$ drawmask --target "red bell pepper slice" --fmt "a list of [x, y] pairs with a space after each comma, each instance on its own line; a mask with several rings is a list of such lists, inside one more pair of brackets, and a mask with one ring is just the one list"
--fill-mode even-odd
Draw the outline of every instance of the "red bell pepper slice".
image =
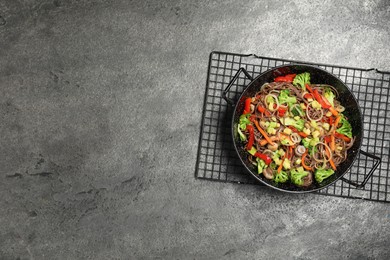
[[314, 97], [321, 106], [326, 109], [329, 109], [331, 106], [329, 102], [325, 102], [323, 98], [319, 93], [317, 89], [314, 89], [313, 92]]
[[326, 143], [330, 143], [331, 141], [331, 136], [325, 136], [324, 139]]
[[251, 98], [247, 98], [245, 101], [245, 104], [243, 114], [251, 113], [250, 112], [250, 110]]
[[252, 125], [248, 124], [246, 127], [249, 133], [249, 139], [247, 144], [246, 149], [249, 150], [252, 148], [254, 141], [254, 130]]
[[265, 164], [269, 165], [270, 164], [272, 160], [268, 155], [258, 152], [257, 153], [256, 151], [255, 156], [261, 159], [265, 162]]
[[313, 93], [313, 89], [308, 85], [310, 84], [306, 84], [305, 86], [309, 93]]
[[337, 132], [335, 132], [334, 135], [336, 138], [342, 139], [347, 142], [349, 143], [351, 140], [352, 139], [344, 135]]
[[288, 109], [285, 109], [281, 107], [280, 106], [278, 110], [279, 116], [283, 117], [287, 110]]
[[265, 116], [270, 116], [271, 114], [267, 109], [261, 106], [258, 106], [257, 108], [260, 113], [264, 113]]
[[295, 78], [296, 74], [286, 74], [288, 75], [276, 77], [274, 81], [275, 82], [291, 82], [289, 83], [293, 82], [294, 78]]
[[313, 99], [313, 95], [309, 93], [306, 93], [304, 96], [304, 98], [309, 99], [309, 98]]

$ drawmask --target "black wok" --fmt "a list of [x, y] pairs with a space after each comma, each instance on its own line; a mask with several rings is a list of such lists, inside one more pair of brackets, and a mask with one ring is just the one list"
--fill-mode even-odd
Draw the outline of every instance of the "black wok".
[[[363, 187], [367, 182], [379, 164], [381, 159], [376, 156], [360, 150], [363, 136], [363, 126], [362, 113], [359, 105], [355, 97], [346, 85], [338, 78], [326, 71], [317, 67], [306, 65], [293, 64], [289, 65], [283, 65], [269, 70], [261, 74], [254, 79], [250, 76], [246, 70], [242, 68], [238, 71], [222, 94], [224, 99], [230, 104], [235, 107], [232, 118], [232, 136], [235, 149], [242, 163], [250, 174], [260, 182], [270, 187], [284, 192], [297, 193], [313, 192], [324, 188], [334, 183], [341, 178], [348, 183], [357, 187]], [[293, 73], [300, 74], [298, 73], [309, 72], [311, 76], [311, 83], [316, 84], [328, 84], [335, 87], [340, 95], [338, 99], [345, 108], [344, 114], [345, 114], [352, 126], [355, 141], [352, 147], [348, 150], [347, 159], [338, 166], [334, 174], [325, 180], [320, 184], [314, 181], [310, 187], [298, 187], [290, 183], [279, 184], [267, 179], [261, 174], [259, 175], [254, 165], [249, 162], [248, 158], [248, 154], [243, 144], [240, 140], [237, 130], [239, 119], [243, 112], [246, 97], [253, 97], [263, 84], [268, 82], [272, 82], [275, 77]], [[359, 152], [378, 161], [373, 166], [373, 167], [366, 176], [362, 183], [356, 183], [342, 177], [344, 176], [348, 171], [356, 159]], [[240, 96], [236, 104], [228, 96], [228, 92], [242, 71], [251, 81], [244, 90]]]

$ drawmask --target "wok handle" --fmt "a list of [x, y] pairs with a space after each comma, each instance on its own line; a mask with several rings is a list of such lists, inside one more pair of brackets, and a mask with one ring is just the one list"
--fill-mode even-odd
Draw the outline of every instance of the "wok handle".
[[381, 162], [381, 158], [377, 156], [366, 152], [362, 150], [360, 150], [360, 153], [375, 160], [376, 160], [372, 168], [361, 183], [354, 182], [344, 178], [345, 177], [340, 178], [344, 181], [358, 188], [363, 188], [372, 176], [374, 172], [380, 164]]
[[239, 76], [239, 75], [242, 71], [248, 79], [253, 80], [253, 79], [250, 75], [246, 70], [245, 68], [241, 67], [234, 76], [229, 83], [225, 89], [224, 91], [223, 89], [222, 97], [224, 98], [226, 102], [232, 106], [236, 105], [235, 104], [235, 102], [230, 98], [227, 95], [230, 89]]

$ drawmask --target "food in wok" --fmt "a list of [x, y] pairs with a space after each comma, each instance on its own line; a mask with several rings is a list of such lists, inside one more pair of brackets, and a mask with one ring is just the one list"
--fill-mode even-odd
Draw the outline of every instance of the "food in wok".
[[318, 184], [335, 173], [338, 165], [347, 159], [347, 152], [352, 146], [354, 141], [351, 124], [343, 113], [345, 109], [337, 99], [339, 94], [335, 88], [327, 84], [311, 84], [309, 72], [298, 74], [289, 74], [284, 76], [276, 77], [273, 82], [265, 83], [254, 96], [246, 98], [244, 110], [239, 120], [238, 132], [243, 145], [247, 151], [248, 160], [257, 167], [258, 174], [263, 174], [265, 178], [270, 179], [277, 183], [283, 183], [290, 182], [299, 187], [309, 187], [315, 180]]

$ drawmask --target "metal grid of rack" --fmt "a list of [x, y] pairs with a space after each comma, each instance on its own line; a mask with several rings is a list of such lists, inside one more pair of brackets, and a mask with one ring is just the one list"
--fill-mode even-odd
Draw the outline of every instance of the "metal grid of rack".
[[[266, 57], [220, 52], [212, 52], [210, 56], [202, 119], [201, 129], [195, 175], [196, 178], [216, 181], [249, 184], [259, 184], [253, 177], [248, 174], [242, 165], [235, 151], [231, 136], [231, 121], [233, 110], [222, 97], [222, 92], [235, 74], [241, 67], [245, 68], [253, 78], [254, 77], [276, 66], [293, 63], [306, 64], [317, 66], [330, 72], [347, 84], [356, 97], [362, 109], [364, 128], [364, 136], [361, 149], [381, 157], [382, 161], [367, 184], [362, 188], [357, 188], [341, 180], [317, 193], [325, 195], [364, 199], [385, 202], [390, 202], [390, 178], [389, 174], [390, 164], [389, 160], [390, 138], [390, 116], [388, 107], [390, 103], [390, 73], [371, 69], [365, 69], [339, 66]], [[374, 164], [375, 160], [360, 153], [354, 164], [344, 177], [355, 182], [362, 182]], [[231, 89], [229, 93], [231, 99], [236, 100], [250, 82], [244, 75], [240, 75]]]

